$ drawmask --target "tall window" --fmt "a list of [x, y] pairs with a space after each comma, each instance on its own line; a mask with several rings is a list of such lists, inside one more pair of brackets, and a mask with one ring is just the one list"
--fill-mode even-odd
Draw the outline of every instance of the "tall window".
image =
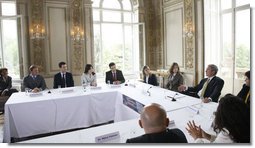
[[0, 54], [0, 67], [4, 67], [8, 68], [9, 75], [13, 77], [15, 79], [20, 79], [19, 51], [18, 44], [18, 39], [17, 20], [19, 19], [16, 14], [16, 5], [15, 1], [1, 1], [0, 4]]
[[108, 64], [111, 62], [116, 62], [117, 68], [122, 70], [126, 74], [132, 74], [135, 72], [139, 71], [139, 48], [136, 42], [139, 41], [137, 37], [138, 27], [135, 23], [136, 22], [132, 4], [130, 0], [93, 0], [93, 10], [94, 32], [94, 57], [95, 67], [97, 72], [103, 74], [109, 70]]
[[204, 20], [205, 26], [205, 66], [211, 63], [217, 64], [220, 69], [218, 75], [224, 79], [225, 83], [223, 90], [223, 94], [226, 93], [232, 93], [237, 94], [241, 88], [244, 81], [244, 73], [250, 69], [250, 40], [251, 35], [250, 33], [251, 29], [250, 22], [251, 15], [250, 8], [250, 0], [205, 0], [204, 7], [205, 16]]

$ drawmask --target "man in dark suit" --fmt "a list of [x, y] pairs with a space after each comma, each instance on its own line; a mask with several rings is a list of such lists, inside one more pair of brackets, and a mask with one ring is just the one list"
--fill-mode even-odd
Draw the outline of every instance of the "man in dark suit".
[[110, 84], [120, 84], [125, 82], [125, 79], [122, 73], [122, 71], [116, 69], [116, 67], [115, 63], [111, 62], [109, 65], [109, 67], [111, 70], [107, 72], [106, 73], [106, 77], [105, 81], [106, 83], [110, 82]]
[[218, 69], [216, 65], [211, 64], [207, 66], [206, 73], [207, 78], [202, 79], [198, 85], [194, 87], [188, 87], [184, 85], [179, 86], [178, 90], [181, 92], [181, 91], [185, 91], [183, 93], [187, 95], [199, 98], [201, 98], [204, 103], [207, 103], [212, 101], [214, 102], [218, 102], [218, 99], [221, 94], [221, 91], [224, 85], [224, 80], [216, 76]]
[[144, 128], [145, 134], [141, 136], [129, 139], [127, 139], [126, 143], [187, 143], [187, 140], [184, 134], [181, 130], [176, 128], [174, 129], [168, 129], [169, 120], [167, 117], [166, 111], [164, 109], [161, 105], [154, 103], [151, 104], [146, 106], [145, 106], [142, 111], [140, 117], [139, 124], [141, 128]]
[[73, 87], [74, 86], [74, 82], [72, 74], [69, 72], [67, 72], [67, 64], [64, 62], [60, 62], [59, 64], [60, 72], [56, 74], [55, 73], [54, 80], [53, 88], [58, 88], [58, 86], [61, 86], [61, 88], [69, 87]]
[[23, 89], [28, 89], [29, 92], [38, 92], [43, 90], [46, 89], [46, 84], [44, 79], [40, 74], [39, 76], [39, 71], [37, 66], [35, 65], [31, 65], [29, 69], [30, 70], [30, 74], [23, 79]]
[[12, 79], [9, 75], [8, 77], [8, 69], [6, 68], [1, 68], [0, 71], [0, 92], [1, 96], [10, 96], [13, 94], [11, 93], [18, 92], [17, 90], [12, 88]]

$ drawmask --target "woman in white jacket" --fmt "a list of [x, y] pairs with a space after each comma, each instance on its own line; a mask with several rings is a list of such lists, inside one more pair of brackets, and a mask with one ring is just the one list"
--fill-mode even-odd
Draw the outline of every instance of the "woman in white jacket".
[[84, 73], [82, 74], [81, 79], [81, 84], [89, 84], [91, 86], [97, 86], [96, 74], [95, 73], [92, 65], [90, 64], [86, 64]]
[[190, 121], [187, 123], [188, 127], [186, 128], [191, 136], [195, 139], [195, 143], [207, 143], [211, 142], [216, 143], [250, 143], [250, 113], [249, 109], [245, 104], [239, 97], [231, 95], [232, 94], [227, 94], [227, 95], [220, 99], [218, 107], [215, 116], [215, 118], [213, 126], [214, 130], [217, 134], [216, 138], [204, 132], [201, 128], [201, 127], [196, 125], [194, 121]]

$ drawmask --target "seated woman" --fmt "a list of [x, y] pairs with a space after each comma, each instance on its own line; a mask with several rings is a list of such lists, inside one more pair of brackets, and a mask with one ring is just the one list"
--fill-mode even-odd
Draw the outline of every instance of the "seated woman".
[[249, 106], [250, 106], [250, 71], [247, 71], [245, 74], [245, 83], [240, 91], [237, 96], [239, 96], [245, 103], [246, 104]]
[[6, 68], [1, 68], [0, 71], [0, 92], [1, 96], [10, 96], [13, 94], [11, 93], [18, 92], [16, 89], [12, 89], [12, 79], [9, 75], [8, 77], [8, 69]]
[[149, 65], [148, 67], [147, 65], [143, 67], [143, 77], [144, 83], [150, 84], [156, 86], [157, 86], [157, 80], [156, 75], [151, 73], [150, 70]]
[[168, 82], [166, 86], [167, 88], [168, 89], [174, 91], [178, 91], [178, 87], [182, 85], [183, 85], [183, 76], [181, 75], [179, 67], [177, 63], [173, 63], [170, 69], [169, 68], [169, 73], [170, 73], [168, 78]]
[[196, 125], [194, 121], [187, 123], [188, 127], [187, 129], [190, 135], [194, 138], [196, 143], [203, 143], [207, 142], [220, 143], [250, 143], [250, 112], [247, 106], [246, 105], [239, 97], [231, 95], [232, 94], [227, 94], [227, 95], [220, 99], [218, 107], [216, 112], [214, 121], [213, 126], [214, 130], [217, 134], [216, 138], [204, 132], [201, 128], [201, 127]]
[[92, 65], [90, 64], [86, 64], [84, 73], [82, 74], [81, 79], [81, 84], [90, 84], [90, 86], [97, 86], [96, 74], [95, 73]]

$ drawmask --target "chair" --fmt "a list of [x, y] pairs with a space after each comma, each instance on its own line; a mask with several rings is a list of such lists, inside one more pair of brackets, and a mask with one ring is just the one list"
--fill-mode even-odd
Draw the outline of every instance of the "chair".
[[9, 98], [9, 96], [0, 96], [0, 112], [4, 112], [4, 108], [5, 104]]

